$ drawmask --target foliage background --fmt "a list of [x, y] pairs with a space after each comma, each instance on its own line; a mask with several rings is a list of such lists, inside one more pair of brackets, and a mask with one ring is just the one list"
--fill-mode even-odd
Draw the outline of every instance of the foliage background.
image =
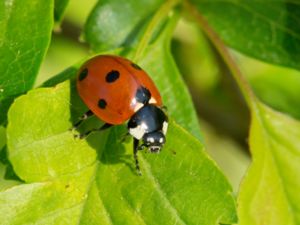
[[[235, 64], [233, 68], [218, 47], [218, 41], [212, 39], [207, 28], [199, 29], [199, 22], [194, 18], [191, 10], [179, 15], [166, 26], [160, 24], [165, 33], [157, 31], [157, 37], [139, 62], [151, 74], [162, 90], [172, 117], [204, 143], [207, 151], [216, 162], [231, 184], [238, 203], [239, 224], [299, 224], [298, 188], [299, 154], [299, 97], [300, 83], [298, 58], [299, 52], [299, 9], [297, 2], [276, 1], [272, 3], [229, 1], [191, 1], [229, 48]], [[133, 171], [120, 172], [125, 162], [130, 163], [130, 143], [126, 143], [124, 148], [113, 145], [122, 132], [122, 128], [116, 129], [110, 134], [103, 134], [100, 143], [94, 135], [89, 142], [100, 156], [104, 148], [118, 149], [116, 152], [129, 157], [121, 162], [112, 163], [115, 159], [106, 154], [100, 164], [109, 167], [98, 171], [95, 179], [91, 165], [96, 155], [86, 143], [73, 143], [71, 135], [47, 142], [43, 139], [56, 130], [67, 130], [71, 121], [61, 124], [61, 118], [70, 116], [72, 122], [85, 110], [78, 99], [71, 97], [69, 102], [59, 103], [51, 118], [44, 122], [43, 115], [47, 115], [50, 108], [27, 114], [34, 107], [55, 106], [56, 99], [69, 99], [73, 92], [72, 85], [59, 84], [52, 100], [46, 89], [38, 89], [18, 99], [10, 110], [7, 142], [5, 126], [0, 128], [1, 174], [0, 214], [5, 216], [4, 224], [22, 224], [29, 222], [48, 224], [84, 223], [91, 224], [116, 223], [161, 224], [172, 223], [201, 224], [232, 223], [237, 222], [232, 200], [224, 195], [230, 188], [221, 173], [202, 151], [202, 144], [174, 124], [170, 130], [170, 137], [185, 136], [188, 143], [181, 147], [182, 142], [171, 141], [166, 150], [176, 149], [177, 159], [173, 160], [167, 153], [154, 159], [149, 156], [142, 160], [143, 165], [149, 160], [155, 180], [131, 178]], [[111, 27], [112, 22], [122, 21], [122, 14], [114, 15], [95, 28], [93, 23], [99, 19], [97, 7], [105, 5], [121, 10], [125, 7], [117, 1], [72, 1], [55, 2], [56, 31], [52, 35], [51, 43], [36, 80], [31, 75], [39, 69], [21, 58], [17, 68], [11, 70], [30, 75], [35, 87], [50, 87], [72, 76], [78, 65], [92, 53], [105, 51], [122, 46], [126, 34], [119, 31], [127, 27], [120, 22], [119, 27]], [[40, 42], [37, 37], [30, 51], [19, 55], [11, 55], [11, 48], [21, 49], [32, 43], [30, 35], [34, 36], [34, 26], [25, 32], [21, 26], [17, 26], [13, 32], [24, 34], [22, 45], [14, 46], [14, 39], [0, 36], [1, 50], [7, 57], [1, 57], [2, 80], [1, 87], [13, 87], [19, 79], [13, 80], [6, 66], [14, 59], [37, 51], [36, 58], [42, 58], [44, 53], [37, 44], [45, 45], [45, 38]], [[213, 170], [216, 175], [199, 173], [196, 177], [197, 182], [193, 187], [187, 187], [188, 179], [180, 179], [189, 169], [187, 165], [173, 174], [160, 169], [164, 166], [178, 168], [170, 162], [185, 156], [189, 160], [197, 155], [196, 165], [203, 165], [201, 159], [208, 163], [203, 170], [196, 166], [192, 172]], [[73, 149], [71, 161], [75, 161], [82, 170], [78, 173], [63, 167], [50, 168], [59, 175], [49, 180], [49, 165], [55, 165], [66, 155], [50, 155], [54, 148], [59, 152], [59, 147], [51, 143], [67, 143], [68, 149]], [[160, 79], [164, 73], [171, 73], [183, 77], [196, 109], [179, 107], [174, 101], [181, 102], [177, 87], [185, 93], [187, 88], [172, 83], [173, 77]], [[159, 182], [164, 182], [169, 203], [160, 192], [138, 217], [133, 213], [141, 204], [146, 204], [149, 194], [157, 192]], [[171, 42], [171, 51], [179, 70], [174, 67], [168, 54], [158, 51], [163, 49], [174, 28]], [[154, 1], [145, 9], [142, 1], [136, 6], [142, 16], [149, 10], [155, 12], [161, 1]], [[40, 23], [39, 29], [49, 30], [52, 26], [51, 21], [45, 21], [48, 17], [44, 14], [31, 19]], [[21, 151], [30, 138], [24, 133], [29, 133], [34, 144], [42, 131], [46, 136], [41, 135], [43, 143]], [[135, 48], [143, 36], [146, 26], [132, 38], [128, 46]], [[102, 190], [101, 202], [96, 196], [99, 191], [99, 186], [109, 188], [113, 186], [122, 187], [112, 194]], [[162, 209], [161, 220], [154, 222], [152, 213], [155, 207], [172, 210], [170, 214]], [[257, 97], [240, 82], [237, 71], [241, 71]], [[154, 66], [153, 56], [166, 60], [161, 68]], [[178, 207], [186, 199], [196, 198], [190, 207]], [[1, 122], [6, 125], [5, 107], [1, 107]], [[109, 219], [103, 215], [103, 205], [109, 212], [114, 211]], [[79, 209], [64, 210], [79, 201]], [[41, 118], [36, 125], [24, 118]], [[82, 193], [87, 193], [88, 199], [81, 205]], [[126, 197], [127, 203], [123, 205], [115, 199]], [[9, 97], [0, 103], [4, 106], [12, 101]], [[170, 186], [178, 179], [176, 193]], [[76, 109], [68, 116], [69, 103]], [[0, 23], [1, 29], [8, 30], [9, 24]], [[195, 112], [200, 121], [200, 128], [196, 125]], [[212, 188], [212, 193], [206, 192], [205, 184]], [[250, 160], [249, 143], [253, 161], [249, 170]], [[191, 149], [193, 153], [185, 153], [179, 149]], [[41, 6], [36, 5], [38, 1], [32, 2], [38, 8], [47, 7], [46, 3]], [[38, 175], [31, 172], [40, 170], [45, 172]], [[45, 162], [31, 161], [40, 159], [46, 157]], [[189, 191], [190, 194], [181, 193], [178, 189]], [[62, 194], [69, 189], [70, 196]], [[252, 119], [249, 139], [250, 115]], [[101, 33], [101, 29], [107, 32], [111, 29], [111, 33]], [[82, 154], [82, 149], [87, 149], [87, 154]], [[177, 213], [172, 211], [173, 207], [179, 209]], [[129, 58], [135, 54], [129, 50]], [[128, 191], [136, 188], [143, 191]], [[208, 202], [198, 205], [204, 199]], [[165, 165], [158, 163], [167, 160]], [[121, 52], [116, 48], [114, 54]], [[213, 176], [216, 180], [210, 184]], [[155, 186], [149, 188], [149, 182]], [[66, 13], [62, 14], [67, 4]], [[40, 148], [48, 151], [39, 152]], [[31, 103], [35, 98], [35, 106]], [[22, 8], [19, 0], [17, 5]], [[61, 26], [58, 21], [63, 19]], [[14, 20], [8, 20], [12, 25]], [[57, 74], [56, 78], [48, 80]]]

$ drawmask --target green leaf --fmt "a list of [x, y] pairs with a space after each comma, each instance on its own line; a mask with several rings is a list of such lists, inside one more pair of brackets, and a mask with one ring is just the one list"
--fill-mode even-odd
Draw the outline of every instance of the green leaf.
[[282, 225], [295, 225], [300, 223], [300, 208], [299, 204], [300, 198], [299, 192], [300, 184], [300, 179], [299, 175], [300, 167], [300, 146], [299, 142], [300, 138], [300, 122], [273, 110], [260, 103], [252, 114], [252, 120], [250, 134], [250, 146], [253, 159], [253, 162], [241, 187], [239, 198], [239, 215], [240, 225], [259, 225], [263, 224]]
[[283, 65], [300, 69], [299, 63], [300, 57], [300, 26], [298, 26], [300, 18], [300, 6], [298, 1], [287, 1], [283, 0], [271, 1], [243, 1], [231, 0], [211, 1], [189, 0], [205, 16], [209, 23], [225, 42], [229, 46], [251, 56], [271, 63]]
[[151, 77], [160, 90], [164, 103], [167, 107], [170, 114], [176, 121], [179, 124], [201, 140], [203, 140], [199, 126], [199, 122], [197, 116], [191, 97], [174, 61], [170, 51], [170, 44], [174, 28], [177, 23], [178, 19], [176, 16], [169, 19], [169, 20], [161, 33], [154, 42], [147, 47], [144, 56], [141, 60], [140, 64]]
[[42, 1], [38, 0], [17, 0], [13, 1], [5, 0], [0, 2], [0, 56], [0, 113], [0, 123], [5, 121], [7, 109], [16, 96], [23, 93], [31, 88], [35, 80], [39, 68], [47, 48], [50, 40], [53, 22], [53, 1], [51, 0]]
[[90, 15], [85, 26], [84, 35], [85, 40], [90, 44], [92, 49], [97, 52], [102, 51], [106, 51], [114, 49], [114, 48], [130, 46], [139, 38], [140, 33], [148, 22], [151, 17], [164, 1], [160, 0], [142, 0], [138, 1], [134, 0], [101, 0], [96, 5]]
[[0, 217], [4, 224], [22, 224], [27, 223], [50, 224], [187, 224], [197, 224], [214, 225], [219, 223], [228, 224], [236, 222], [235, 207], [230, 185], [220, 171], [204, 152], [202, 144], [196, 139], [171, 120], [166, 145], [161, 153], [156, 155], [140, 152], [139, 157], [143, 176], [137, 176], [134, 167], [134, 162], [132, 154], [132, 142], [120, 142], [121, 137], [126, 131], [124, 126], [115, 127], [110, 131], [92, 134], [85, 140], [74, 139], [72, 132], [68, 130], [72, 125], [73, 115], [84, 108], [74, 107], [79, 100], [78, 95], [74, 94], [74, 88], [68, 81], [51, 88], [42, 88], [34, 90], [16, 100], [9, 111], [8, 138], [9, 157], [16, 172], [26, 183], [0, 192]]
[[59, 22], [61, 21], [66, 8], [69, 2], [69, 0], [54, 0], [55, 4], [54, 11], [54, 17], [55, 21]]

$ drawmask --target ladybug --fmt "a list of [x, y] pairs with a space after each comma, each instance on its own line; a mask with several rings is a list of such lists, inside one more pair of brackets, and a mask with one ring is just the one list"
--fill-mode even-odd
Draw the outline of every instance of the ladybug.
[[[159, 153], [166, 141], [166, 134], [168, 126], [168, 117], [165, 112], [160, 93], [152, 80], [141, 67], [127, 59], [118, 56], [108, 55], [99, 55], [92, 58], [83, 64], [79, 70], [77, 76], [77, 89], [80, 97], [89, 109], [74, 126], [76, 129], [80, 123], [91, 116], [95, 115], [106, 123], [101, 127], [92, 131], [98, 130], [102, 130], [127, 122], [128, 134], [133, 135], [133, 151], [137, 170], [140, 175], [139, 164], [137, 154], [138, 150], [146, 148], [152, 153]], [[85, 138], [91, 131], [88, 131], [87, 133], [79, 135], [79, 138]]]

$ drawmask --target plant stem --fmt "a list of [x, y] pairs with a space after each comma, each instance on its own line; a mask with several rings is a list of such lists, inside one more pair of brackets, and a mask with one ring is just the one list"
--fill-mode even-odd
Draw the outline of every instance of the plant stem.
[[256, 106], [257, 101], [256, 97], [249, 84], [242, 74], [240, 70], [236, 64], [234, 60], [228, 51], [228, 50], [223, 42], [217, 34], [210, 26], [204, 17], [200, 14], [198, 10], [191, 5], [187, 0], [183, 3], [188, 10], [194, 17], [197, 23], [199, 24], [203, 31], [209, 39], [219, 53], [230, 70], [242, 93], [245, 99], [247, 104], [250, 109]]
[[137, 49], [133, 58], [134, 63], [135, 62], [138, 62], [139, 60], [142, 56], [153, 34], [153, 33], [157, 27], [157, 26], [161, 21], [163, 19], [166, 17], [173, 7], [174, 7], [180, 2], [182, 2], [179, 0], [168, 0], [160, 7], [153, 17], [148, 26], [146, 29], [145, 33], [142, 38], [137, 47]]

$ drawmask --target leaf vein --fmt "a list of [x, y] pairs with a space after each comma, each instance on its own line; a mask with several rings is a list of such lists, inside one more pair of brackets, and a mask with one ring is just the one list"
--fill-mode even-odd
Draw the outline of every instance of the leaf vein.
[[176, 218], [176, 225], [178, 221], [179, 222], [182, 224], [187, 224], [181, 217], [179, 213], [176, 208], [172, 205], [167, 196], [167, 195], [159, 183], [155, 178], [151, 171], [149, 163], [141, 156], [140, 157], [140, 161], [142, 161], [143, 166], [149, 179], [153, 184], [154, 185], [156, 190], [162, 199], [162, 200], [170, 211], [172, 215]]

